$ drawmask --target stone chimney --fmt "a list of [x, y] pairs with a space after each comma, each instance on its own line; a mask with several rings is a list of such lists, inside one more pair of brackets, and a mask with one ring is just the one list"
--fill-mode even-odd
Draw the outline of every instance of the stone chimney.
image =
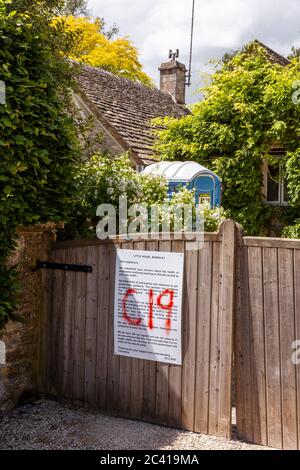
[[186, 74], [187, 71], [185, 65], [181, 63], [176, 60], [172, 60], [166, 63], [163, 63], [159, 69], [160, 71], [160, 89], [163, 93], [167, 93], [171, 95], [174, 101], [179, 104], [185, 104], [185, 100]]

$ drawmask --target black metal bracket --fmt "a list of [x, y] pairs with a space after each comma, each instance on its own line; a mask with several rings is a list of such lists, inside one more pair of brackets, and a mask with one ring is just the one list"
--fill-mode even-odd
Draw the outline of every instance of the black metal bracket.
[[36, 271], [40, 269], [47, 269], [58, 270], [76, 272], [89, 273], [93, 273], [93, 268], [91, 267], [93, 266], [62, 263], [53, 263], [41, 261], [38, 261], [37, 264], [36, 268], [33, 269], [33, 271]]

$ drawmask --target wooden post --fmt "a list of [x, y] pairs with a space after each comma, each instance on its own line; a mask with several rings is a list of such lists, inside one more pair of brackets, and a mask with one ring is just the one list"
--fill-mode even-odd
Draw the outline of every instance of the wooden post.
[[219, 350], [220, 358], [219, 381], [220, 385], [219, 394], [219, 425], [218, 434], [231, 439], [232, 390], [233, 349], [234, 316], [235, 286], [235, 277], [236, 245], [238, 226], [231, 220], [225, 220], [221, 226], [220, 231], [220, 236], [222, 243], [221, 259], [220, 282], [220, 298], [219, 329], [220, 339]]

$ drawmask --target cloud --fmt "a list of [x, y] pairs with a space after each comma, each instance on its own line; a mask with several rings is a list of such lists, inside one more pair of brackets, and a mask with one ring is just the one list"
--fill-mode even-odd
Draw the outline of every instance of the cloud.
[[[220, 58], [227, 51], [239, 48], [248, 41], [258, 38], [279, 53], [288, 54], [293, 45], [300, 46], [300, 0], [196, 0], [194, 49], [193, 60], [193, 89], [200, 83], [199, 72], [207, 70], [206, 65], [211, 58]], [[147, 73], [158, 82], [158, 68], [161, 62], [166, 60], [169, 49], [180, 48], [180, 60], [187, 64], [188, 62], [192, 0], [100, 0], [90, 0], [89, 4], [95, 15], [104, 16], [108, 24], [117, 23], [121, 30], [121, 35], [128, 35], [139, 49], [141, 61]]]

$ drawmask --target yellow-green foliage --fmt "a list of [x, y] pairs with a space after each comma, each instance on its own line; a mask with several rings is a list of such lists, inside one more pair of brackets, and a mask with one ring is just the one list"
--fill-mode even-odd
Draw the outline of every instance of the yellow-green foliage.
[[54, 20], [54, 26], [58, 28], [64, 28], [67, 33], [72, 36], [76, 35], [76, 42], [69, 54], [70, 58], [79, 62], [104, 69], [117, 75], [140, 82], [147, 85], [152, 85], [151, 79], [143, 72], [141, 63], [139, 62], [138, 51], [131, 41], [127, 38], [108, 39], [102, 32], [102, 24], [100, 18], [93, 21], [84, 17], [76, 18], [71, 15], [66, 17], [59, 17]]

